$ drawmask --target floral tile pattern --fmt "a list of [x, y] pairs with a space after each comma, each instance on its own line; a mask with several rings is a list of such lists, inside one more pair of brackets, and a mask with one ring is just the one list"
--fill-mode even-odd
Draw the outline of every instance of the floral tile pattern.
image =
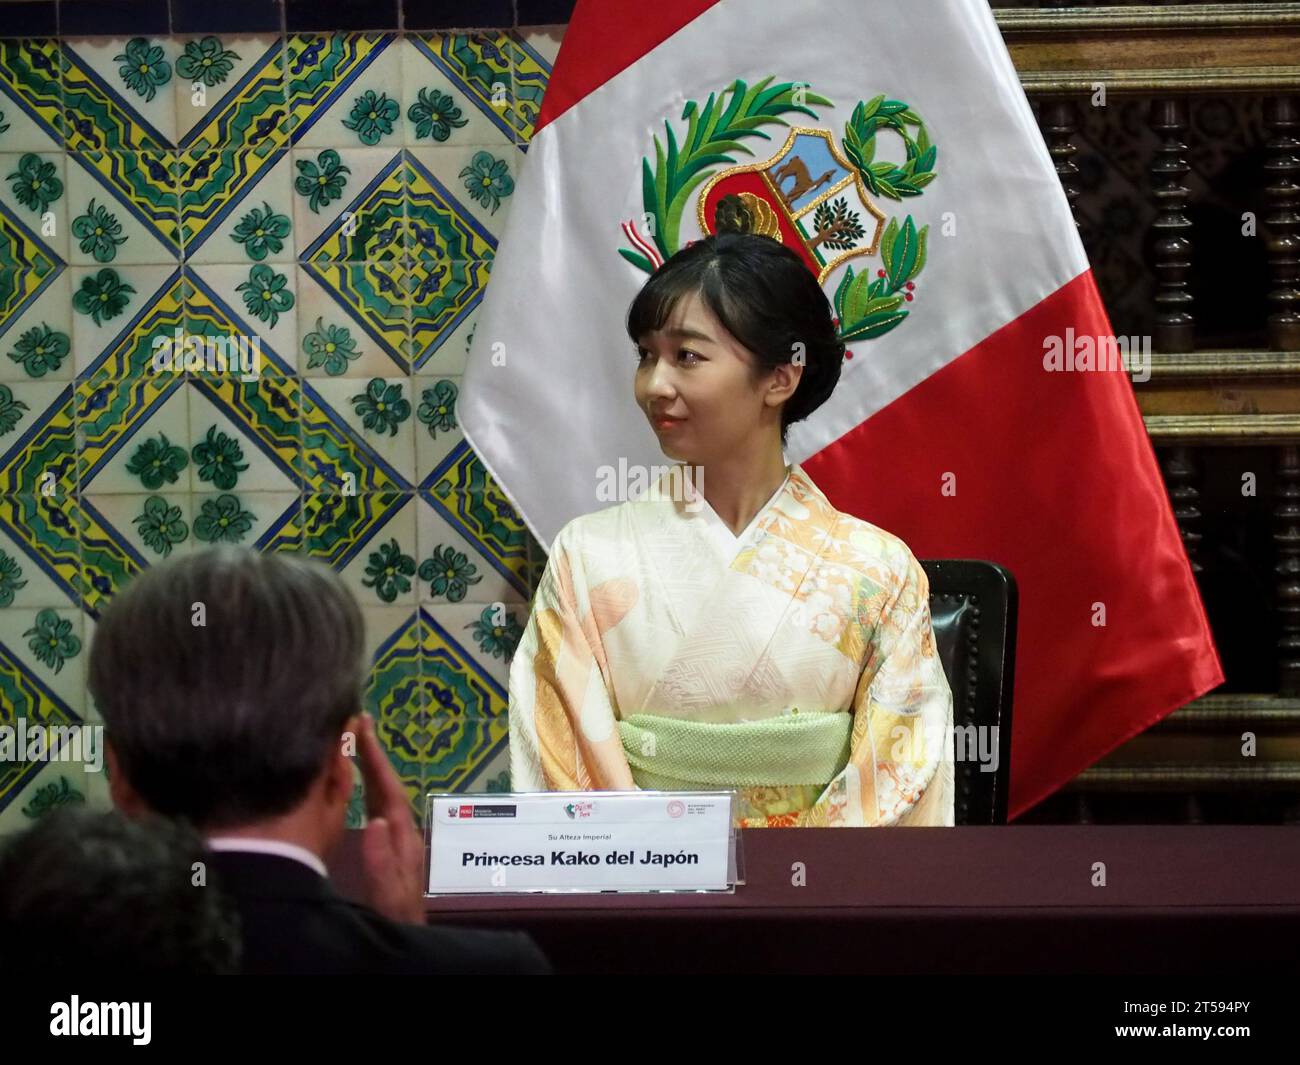
[[[455, 411], [474, 324], [559, 40], [556, 28], [459, 33], [247, 33], [0, 40], [0, 724], [70, 725], [98, 720], [84, 680], [95, 620], [125, 581], [155, 562], [223, 542], [305, 554], [339, 570], [363, 607], [371, 669], [364, 700], [417, 811], [425, 790], [509, 790], [506, 694], [509, 659], [521, 635], [543, 555], [461, 434]], [[79, 763], [51, 760], [0, 764], [0, 835], [64, 804], [108, 804], [106, 780]]]

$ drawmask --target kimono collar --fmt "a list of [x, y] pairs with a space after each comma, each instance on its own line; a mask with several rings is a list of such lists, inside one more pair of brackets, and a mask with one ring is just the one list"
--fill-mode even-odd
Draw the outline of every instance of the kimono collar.
[[[791, 492], [792, 482], [799, 481], [799, 488], [815, 489], [799, 465], [787, 462], [785, 479], [759, 509], [744, 530], [738, 535], [734, 534], [703, 497], [692, 497], [694, 490], [679, 464], [660, 477], [646, 497], [670, 500], [679, 515], [700, 520], [702, 529], [728, 554], [755, 533], [776, 511], [783, 495]], [[801, 497], [807, 494], [806, 489], [798, 492]]]

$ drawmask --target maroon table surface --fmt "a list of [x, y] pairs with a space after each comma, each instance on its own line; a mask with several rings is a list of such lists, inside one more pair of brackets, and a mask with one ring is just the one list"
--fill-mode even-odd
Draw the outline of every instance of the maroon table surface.
[[[740, 833], [744, 881], [731, 893], [486, 895], [427, 898], [427, 916], [432, 923], [528, 930], [562, 972], [1027, 972], [1152, 973], [1300, 971], [1300, 826], [1014, 826], [889, 829], [760, 829]], [[357, 833], [351, 833], [330, 865], [340, 892], [359, 899]]]

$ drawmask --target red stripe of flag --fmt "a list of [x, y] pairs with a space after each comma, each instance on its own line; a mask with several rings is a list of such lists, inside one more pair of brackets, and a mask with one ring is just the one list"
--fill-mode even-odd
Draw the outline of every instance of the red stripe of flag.
[[[1087, 271], [904, 394], [802, 465], [835, 506], [901, 537], [919, 558], [977, 558], [999, 562], [1015, 576], [1021, 598], [1014, 698], [1009, 817], [1023, 813], [1126, 740], [1224, 681], [1223, 673], [1164, 485], [1129, 382], [1124, 372], [1048, 372], [1043, 369], [1044, 336], [1113, 335], [1091, 272]], [[941, 478], [948, 471], [956, 475], [956, 495], [941, 496]], [[1093, 603], [1105, 603], [1106, 627], [1093, 626]]]
[[564, 35], [544, 96], [533, 135], [602, 85], [613, 78], [714, 5], [720, 0], [655, 0], [649, 3], [612, 2], [608, 0], [579, 0]]

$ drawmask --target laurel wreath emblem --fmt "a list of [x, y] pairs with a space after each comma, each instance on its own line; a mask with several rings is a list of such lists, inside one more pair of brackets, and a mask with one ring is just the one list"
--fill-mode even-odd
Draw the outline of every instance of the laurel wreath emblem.
[[[687, 124], [681, 141], [672, 123], [665, 120], [665, 137], [654, 136], [654, 161], [642, 159], [643, 234], [631, 219], [621, 226], [630, 246], [619, 248], [619, 255], [647, 274], [680, 249], [680, 221], [698, 187], [721, 166], [735, 166], [737, 153], [755, 155], [746, 141], [771, 140], [769, 128], [790, 126], [787, 116], [801, 114], [818, 121], [814, 106], [833, 107], [832, 101], [812, 91], [806, 82], [777, 82], [770, 76], [750, 86], [740, 78], [718, 93], [711, 93], [702, 108], [693, 100], [686, 102], [679, 121]], [[897, 201], [920, 195], [935, 176], [936, 149], [920, 116], [905, 103], [880, 95], [856, 105], [845, 127], [840, 148], [874, 196]], [[910, 314], [905, 305], [914, 300], [915, 280], [925, 266], [928, 225], [918, 229], [909, 213], [902, 219], [891, 217], [882, 234], [879, 250], [882, 264], [875, 277], [847, 266], [833, 296], [840, 339], [846, 342], [877, 338], [900, 324]], [[818, 233], [834, 229], [824, 246], [849, 250], [866, 234], [846, 198], [818, 205], [812, 219]], [[718, 213], [718, 224], [729, 231], [772, 232], [775, 216], [760, 200], [734, 203]], [[876, 161], [877, 133], [889, 129], [901, 139], [906, 152], [904, 162]]]

